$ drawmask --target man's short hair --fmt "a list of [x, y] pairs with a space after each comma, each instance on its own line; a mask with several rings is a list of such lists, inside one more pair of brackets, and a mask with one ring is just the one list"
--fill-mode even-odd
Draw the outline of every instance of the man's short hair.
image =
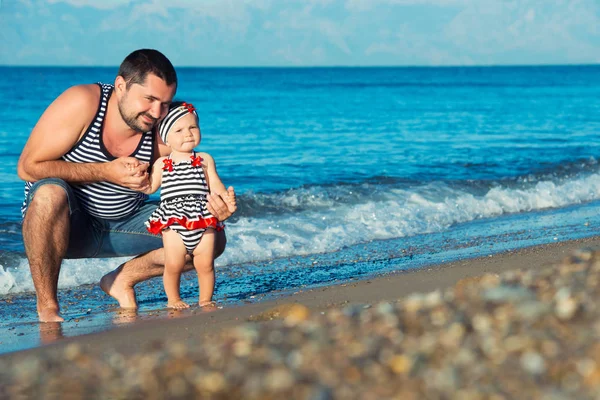
[[128, 88], [133, 84], [143, 84], [148, 74], [153, 74], [165, 81], [167, 85], [177, 84], [177, 76], [174, 67], [167, 57], [157, 50], [149, 49], [139, 49], [128, 55], [121, 64], [118, 73], [118, 75], [123, 77], [126, 82]]

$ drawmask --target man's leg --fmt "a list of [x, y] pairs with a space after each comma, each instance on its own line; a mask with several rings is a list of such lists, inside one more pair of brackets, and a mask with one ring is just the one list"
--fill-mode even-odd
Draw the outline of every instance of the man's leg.
[[[160, 248], [138, 256], [131, 260], [121, 265], [113, 271], [107, 274], [101, 279], [100, 286], [105, 292], [117, 300], [122, 308], [136, 308], [137, 304], [134, 290], [134, 286], [138, 283], [154, 277], [162, 276], [164, 268], [164, 250]], [[216, 232], [215, 241], [215, 258], [221, 255], [224, 251], [226, 244], [226, 236], [224, 230]], [[188, 261], [184, 268], [184, 272], [193, 269], [193, 265], [188, 256]], [[157, 237], [161, 242], [161, 238]], [[132, 238], [129, 240], [136, 240]]]
[[62, 260], [66, 258], [85, 258], [94, 257], [100, 247], [98, 223], [81, 210], [76, 197], [70, 185], [64, 181], [56, 178], [47, 178], [34, 183], [29, 192], [26, 205], [27, 206], [22, 226], [23, 240], [37, 297], [37, 309], [40, 321], [45, 322], [59, 322], [64, 320], [59, 314], [59, 307], [57, 297], [58, 278]]
[[46, 184], [36, 189], [34, 198], [29, 202], [22, 229], [24, 245], [37, 297], [37, 310], [40, 322], [60, 322], [65, 320], [60, 316], [57, 294], [58, 279], [61, 264], [68, 247], [70, 230], [69, 207], [67, 195], [63, 188], [56, 185]]

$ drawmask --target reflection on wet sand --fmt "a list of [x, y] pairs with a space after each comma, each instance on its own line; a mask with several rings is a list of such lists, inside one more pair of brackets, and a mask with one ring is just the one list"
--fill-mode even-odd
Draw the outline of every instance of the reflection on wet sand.
[[165, 318], [170, 319], [176, 319], [191, 316], [200, 313], [210, 313], [222, 309], [222, 306], [218, 306], [214, 303], [200, 307], [197, 305], [187, 309], [161, 309], [141, 312], [137, 309], [124, 309], [120, 308], [112, 311], [112, 322], [114, 326], [121, 326], [133, 323], [142, 320], [149, 320]]
[[63, 338], [63, 331], [61, 322], [47, 322], [39, 324], [39, 328], [40, 340], [41, 344], [48, 344]]
[[183, 317], [187, 317], [201, 313], [208, 313], [216, 311], [219, 309], [222, 309], [222, 306], [217, 306], [215, 302], [210, 302], [212, 303], [202, 306], [197, 306], [192, 305], [192, 307], [185, 309], [167, 309], [167, 317], [170, 319], [180, 318]]
[[223, 308], [222, 306], [217, 306], [217, 303], [213, 301], [208, 304], [201, 306], [200, 307], [200, 311], [203, 312], [213, 312]]
[[138, 318], [138, 309], [119, 309], [114, 311], [112, 323], [117, 326], [128, 324], [135, 322]]
[[168, 309], [167, 316], [170, 319], [175, 319], [183, 317], [191, 315], [190, 314], [189, 309]]

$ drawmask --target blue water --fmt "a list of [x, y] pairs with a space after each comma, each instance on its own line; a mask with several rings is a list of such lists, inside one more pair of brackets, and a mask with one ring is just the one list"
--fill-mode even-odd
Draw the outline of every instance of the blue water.
[[[228, 248], [218, 262], [216, 299], [226, 301], [248, 301], [258, 295], [269, 296], [284, 291], [418, 267], [452, 259], [477, 256], [529, 245], [597, 235], [600, 227], [600, 66], [552, 66], [544, 67], [428, 68], [180, 68], [178, 98], [195, 104], [199, 112], [203, 135], [199, 149], [213, 154], [224, 184], [236, 187], [240, 209], [227, 223]], [[17, 317], [7, 311], [0, 311], [9, 324], [20, 318], [35, 321], [33, 287], [24, 255], [19, 223], [22, 183], [15, 173], [18, 157], [31, 129], [48, 104], [66, 88], [77, 83], [112, 82], [117, 68], [42, 68], [0, 67], [0, 251], [0, 299], [18, 299], [24, 311]], [[90, 285], [126, 259], [65, 260], [59, 283], [65, 300], [77, 293], [97, 293], [78, 307], [65, 310], [67, 319], [115, 305], [112, 301]], [[164, 307], [165, 298], [159, 281], [139, 285], [140, 303], [147, 309]], [[195, 279], [186, 280], [191, 301], [196, 295]]]

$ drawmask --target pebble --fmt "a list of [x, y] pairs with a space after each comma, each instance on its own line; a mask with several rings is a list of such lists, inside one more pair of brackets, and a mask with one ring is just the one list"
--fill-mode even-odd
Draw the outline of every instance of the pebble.
[[572, 254], [560, 264], [544, 270], [515, 271], [464, 279], [445, 291], [411, 295], [404, 299], [373, 304], [354, 304], [317, 314], [300, 304], [282, 306], [264, 313], [207, 341], [198, 340], [182, 341], [165, 340], [135, 354], [123, 354], [108, 347], [100, 356], [75, 343], [39, 351], [36, 356], [23, 355], [6, 364], [0, 357], [0, 398], [103, 398], [304, 399], [508, 399], [512, 398], [597, 399], [600, 392], [600, 274], [600, 252], [582, 248]]

